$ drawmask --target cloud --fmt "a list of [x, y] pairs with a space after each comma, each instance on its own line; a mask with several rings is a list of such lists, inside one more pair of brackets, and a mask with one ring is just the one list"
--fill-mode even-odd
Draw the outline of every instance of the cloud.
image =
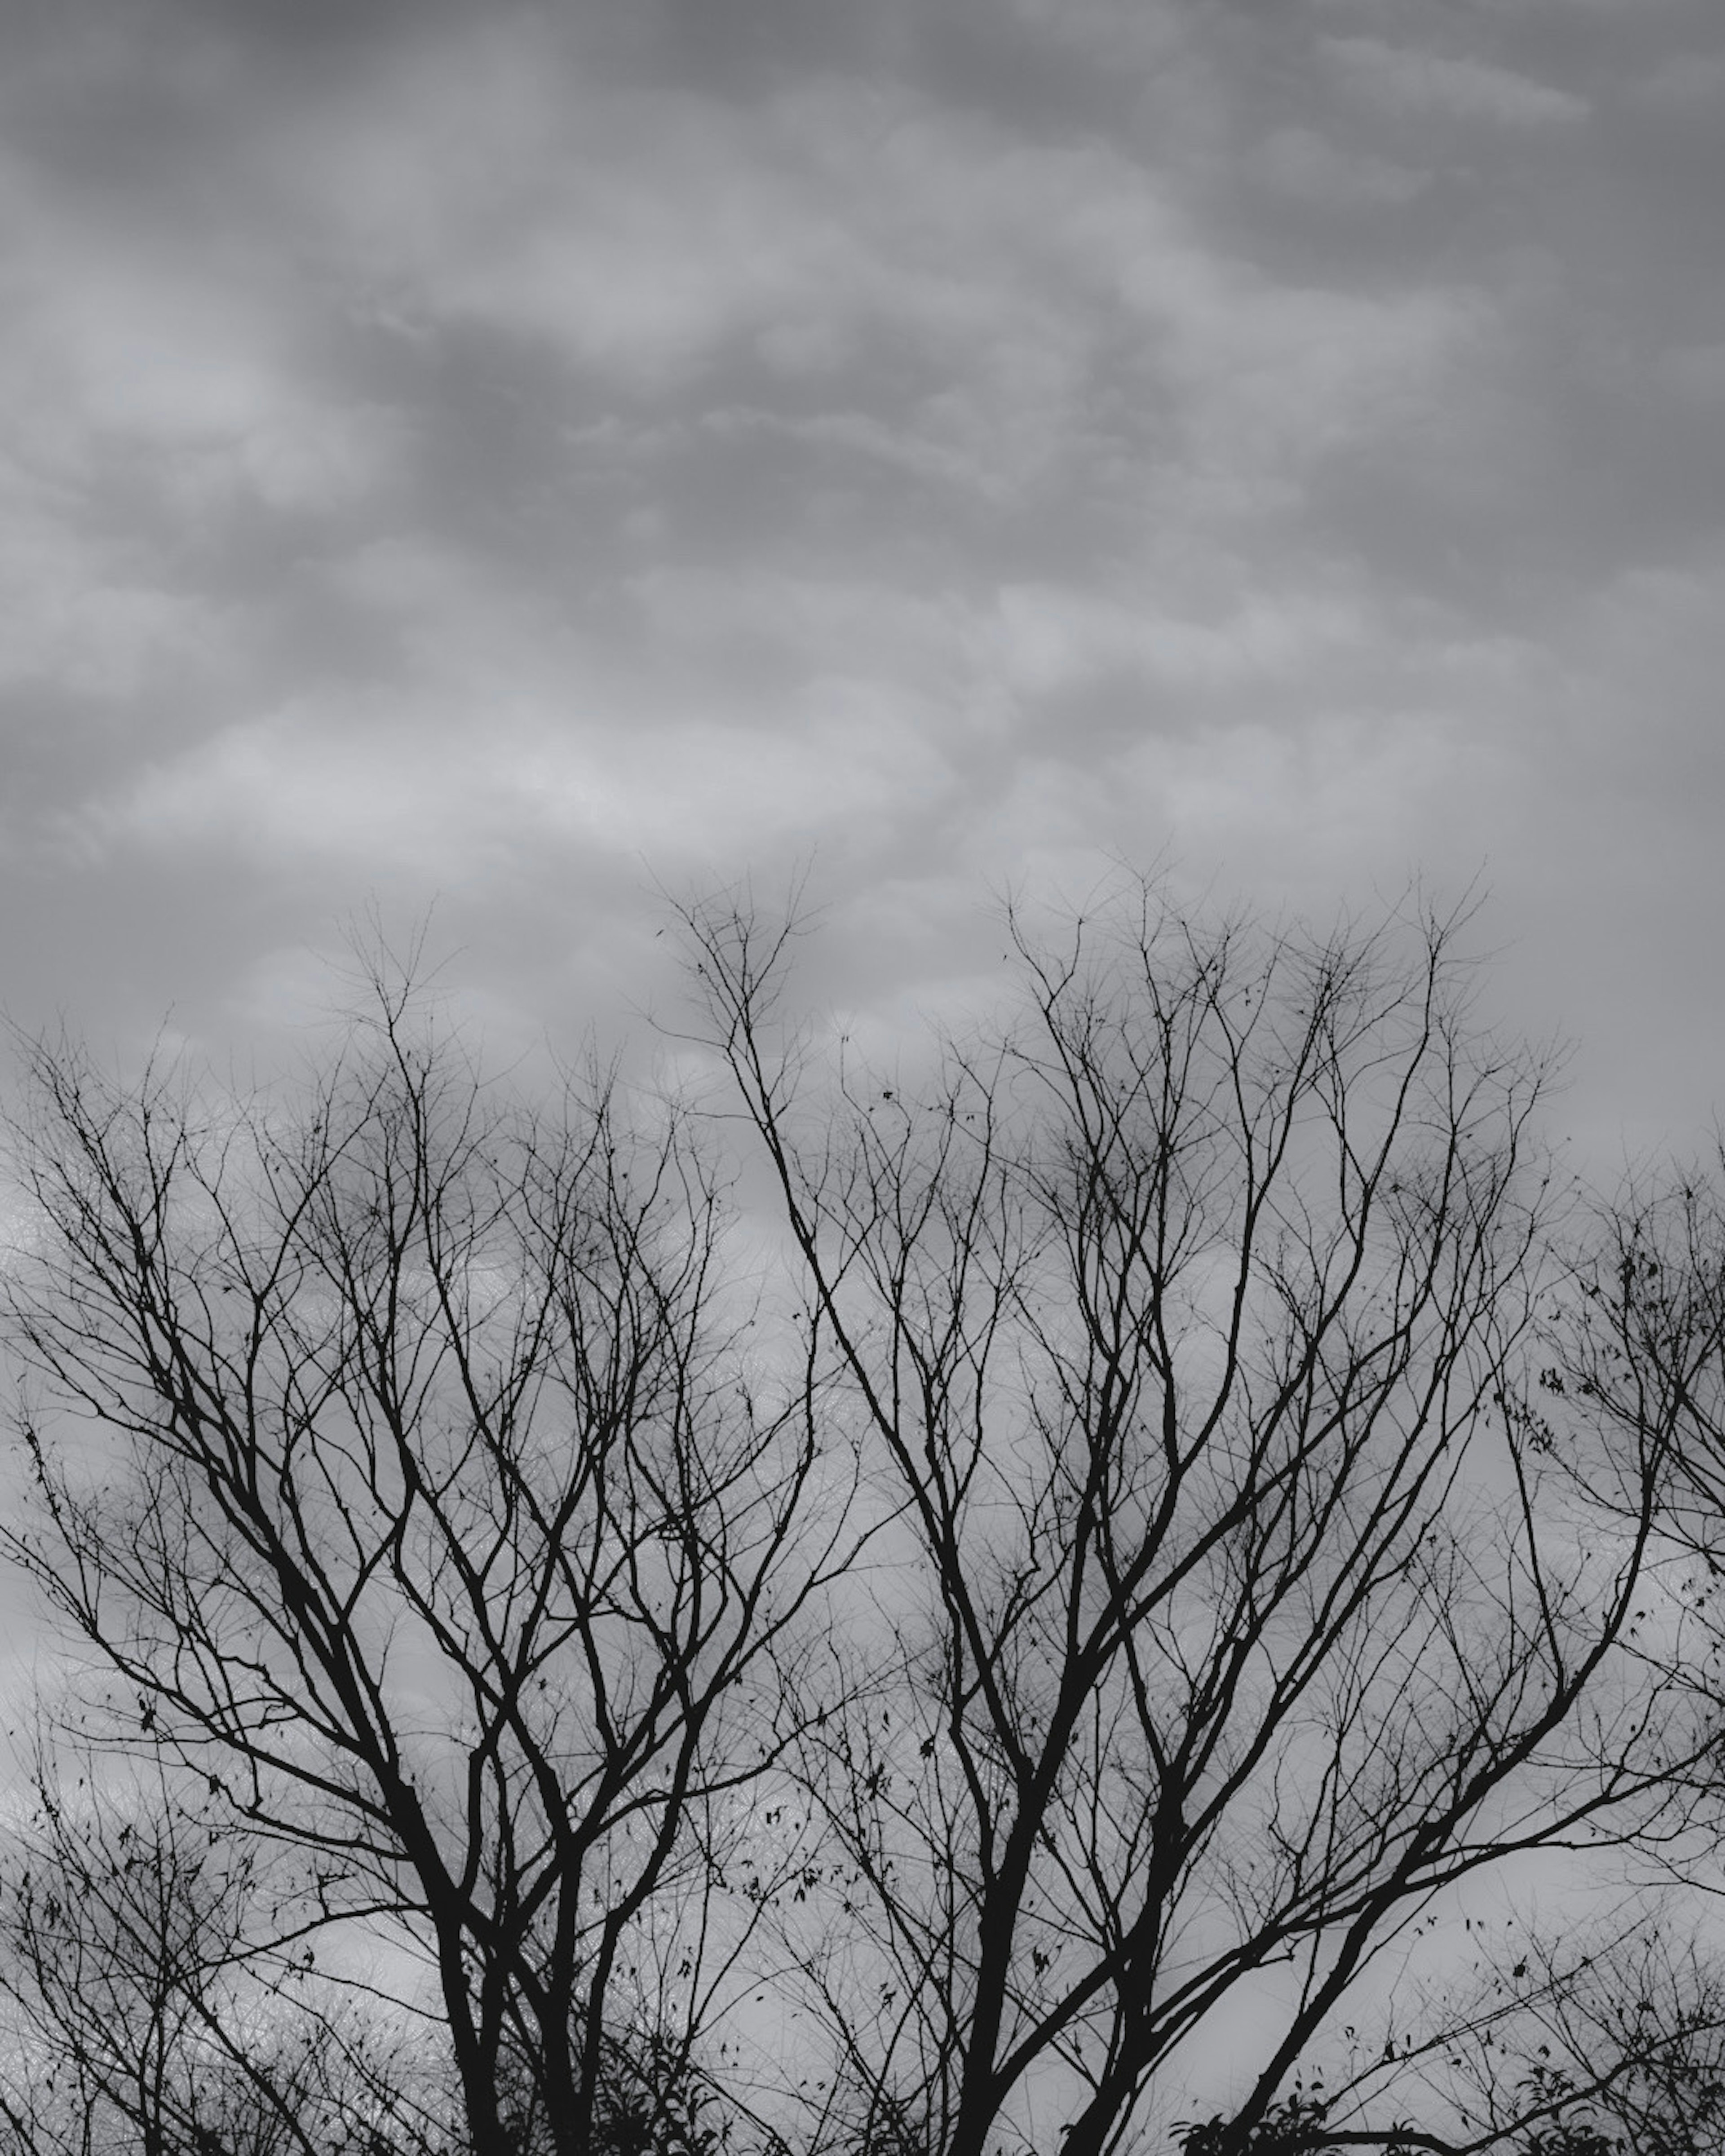
[[[1157, 170], [1100, 136], [1036, 143], [983, 114], [945, 109], [916, 85], [887, 80], [798, 80], [745, 105], [721, 104], [680, 88], [587, 81], [569, 46], [543, 28], [505, 39], [430, 41], [384, 97], [321, 113], [314, 135], [289, 131], [270, 152], [280, 187], [295, 193], [384, 315], [422, 337], [475, 327], [557, 357], [577, 380], [672, 406], [695, 399], [711, 371], [757, 359], [798, 395], [714, 408], [702, 424], [824, 445], [997, 498], [1024, 491], [1086, 444], [1101, 383], [1111, 395], [1180, 396], [1208, 444], [1244, 426], [1261, 442], [1272, 400], [1299, 406], [1301, 424], [1273, 423], [1286, 455], [1296, 437], [1317, 449], [1369, 424], [1392, 371], [1408, 379], [1451, 333], [1430, 301], [1277, 288], [1258, 268], [1220, 258]], [[1282, 184], [1392, 197], [1418, 184], [1382, 161], [1343, 159], [1296, 131], [1266, 153]], [[1122, 346], [1134, 317], [1158, 324], [1158, 347]]]
[[201, 254], [193, 234], [168, 230], [116, 234], [72, 204], [40, 205], [33, 176], [0, 163], [0, 221], [18, 239], [8, 270], [11, 326], [0, 370], [13, 439], [28, 442], [31, 459], [76, 485], [99, 490], [120, 474], [156, 491], [179, 516], [213, 515], [237, 504], [285, 514], [334, 512], [375, 494], [397, 471], [403, 444], [398, 418], [383, 404], [320, 382], [299, 351], [304, 298], [270, 259], [245, 262]]
[[1251, 171], [1272, 191], [1326, 211], [1340, 211], [1401, 206], [1416, 199], [1430, 183], [1429, 173], [1370, 155], [1343, 150], [1310, 127], [1290, 126], [1276, 128], [1250, 153]]
[[726, 339], [784, 319], [797, 291], [842, 290], [862, 270], [847, 223], [823, 198], [787, 185], [782, 127], [752, 130], [747, 116], [673, 87], [593, 80], [571, 29], [515, 19], [506, 28], [429, 38], [382, 85], [295, 116], [268, 146], [271, 184], [336, 240], [352, 272], [408, 325], [472, 322], [551, 345], [573, 362], [649, 384], [671, 385]]
[[1651, 105], [1686, 114], [1725, 104], [1725, 53], [1708, 48], [1668, 54], [1657, 60], [1635, 85], [1636, 96]]
[[1394, 110], [1513, 128], [1541, 127], [1584, 119], [1589, 110], [1588, 100], [1496, 64], [1469, 56], [1450, 56], [1390, 43], [1372, 35], [1331, 36], [1322, 41], [1345, 82], [1374, 102]]
[[[1425, 855], [1440, 876], [1499, 845], [1530, 932], [1561, 943], [1579, 879], [1615, 891], [1677, 830], [1704, 917], [1705, 697], [1720, 655], [1701, 621], [1719, 592], [1705, 548], [1721, 382], [1706, 150], [1643, 90], [1700, 67], [1702, 17], [1656, 8], [1620, 86], [1604, 5], [1481, 9], [1274, 8], [1095, 0], [936, 0], [875, 9], [404, 6], [312, 9], [74, 1], [35, 15], [27, 63], [0, 85], [7, 336], [0, 364], [0, 691], [34, 762], [9, 812], [8, 868], [64, 880], [11, 899], [10, 976], [167, 999], [186, 968], [321, 940], [328, 914], [379, 888], [412, 911], [433, 889], [547, 949], [572, 880], [596, 940], [639, 932], [642, 860], [726, 871], [820, 847], [822, 875], [920, 919], [956, 920], [965, 879], [1044, 875], [1080, 890], [1110, 852], [1176, 855], [1306, 889]], [[1666, 901], [1625, 892], [1624, 920], [1651, 922]], [[1527, 150], [1563, 140], [1563, 187]]]
[[622, 593], [638, 608], [644, 639], [660, 655], [685, 652], [705, 667], [728, 655], [746, 666], [751, 658], [767, 659], [788, 682], [798, 683], [824, 673], [871, 671], [884, 679], [918, 682], [932, 690], [951, 683], [973, 631], [974, 613], [956, 594], [924, 593], [881, 581], [809, 574], [751, 563], [726, 572], [716, 567], [651, 567], [625, 583]]
[[840, 409], [801, 415], [778, 413], [759, 407], [721, 408], [702, 414], [701, 429], [716, 436], [741, 440], [773, 439], [818, 451], [830, 450], [933, 484], [973, 492], [1000, 501], [1014, 491], [1008, 475], [1001, 470], [999, 452], [988, 455], [942, 439], [943, 413], [937, 398], [906, 422], [896, 424], [865, 412]]
[[1355, 608], [1340, 599], [1260, 593], [1217, 619], [1207, 621], [1172, 616], [1152, 602], [1135, 604], [1076, 590], [1015, 584], [1001, 591], [993, 644], [1001, 671], [1017, 692], [1034, 696], [1059, 694], [1113, 675], [1198, 693], [1293, 678], [1359, 643], [1366, 624]]
[[68, 512], [64, 492], [13, 465], [0, 468], [0, 689], [30, 685], [108, 704], [136, 697], [150, 686], [183, 693], [228, 654], [228, 627], [208, 595], [162, 582], [138, 550], [80, 532]]
[[1725, 342], [1673, 346], [1660, 354], [1656, 365], [1657, 377], [1679, 397], [1705, 408], [1717, 409], [1725, 403]]
[[937, 802], [953, 783], [920, 708], [886, 695], [878, 684], [834, 677], [808, 684], [798, 726], [716, 726], [704, 717], [665, 718], [636, 732], [594, 713], [583, 724], [556, 707], [510, 708], [494, 696], [480, 731], [460, 711], [297, 705], [224, 730], [78, 814], [68, 838], [91, 855], [110, 855], [116, 848], [182, 857], [188, 849], [291, 877], [335, 867], [345, 875], [405, 876], [421, 891], [470, 889], [531, 874], [536, 857], [570, 844], [629, 864], [720, 861], [768, 850], [805, 847], [824, 831], [855, 844], [908, 798]]
[[1156, 735], [1137, 745], [1124, 759], [1118, 782], [1136, 794], [1158, 801], [1172, 828], [1199, 854], [1323, 880], [1380, 876], [1424, 855], [1432, 825], [1450, 803], [1472, 798], [1497, 798], [1519, 779], [1515, 753], [1481, 739], [1470, 723], [1427, 709], [1401, 713], [1343, 711], [1293, 726], [1245, 720], [1183, 740]]

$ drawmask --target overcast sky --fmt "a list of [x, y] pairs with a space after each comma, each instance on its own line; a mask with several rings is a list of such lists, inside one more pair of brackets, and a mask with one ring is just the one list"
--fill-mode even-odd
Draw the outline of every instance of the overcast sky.
[[342, 914], [375, 901], [398, 923], [436, 901], [434, 937], [495, 1028], [573, 1037], [589, 1013], [654, 980], [655, 877], [679, 890], [751, 870], [768, 889], [806, 854], [834, 914], [834, 993], [914, 1000], [977, 963], [976, 907], [1006, 880], [1081, 897], [1110, 857], [1171, 861], [1179, 884], [1327, 912], [1340, 896], [1485, 880], [1507, 994], [1530, 1025], [1579, 1038], [1573, 1116], [1590, 1137], [1687, 1141], [1725, 1095], [1719, 928], [1725, 766], [1725, 10], [1712, 0], [619, 0], [532, 8], [496, 0], [8, 0], [0, 34], [0, 998], [27, 1021], [56, 1009], [124, 1044], [162, 1016], [206, 1041], [295, 1019]]

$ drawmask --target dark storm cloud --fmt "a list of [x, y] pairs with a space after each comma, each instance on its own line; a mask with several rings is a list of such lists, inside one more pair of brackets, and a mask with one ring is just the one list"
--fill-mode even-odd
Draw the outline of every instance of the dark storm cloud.
[[[644, 858], [672, 878], [821, 851], [827, 877], [896, 937], [907, 978], [950, 969], [942, 938], [980, 878], [1009, 872], [1082, 884], [1111, 850], [1322, 903], [1338, 885], [1489, 870], [1572, 1022], [1611, 1034], [1614, 988], [1590, 956], [1645, 941], [1676, 1010], [1713, 850], [1693, 807], [1724, 778], [1708, 701], [1725, 620], [1717, 512], [1725, 368], [1717, 222], [1725, 99], [1718, 24], [1698, 1], [1497, 0], [1443, 10], [1334, 0], [1275, 8], [1045, 0], [850, 8], [800, 0], [659, 0], [638, 7], [85, 4], [24, 17], [0, 93], [0, 213], [8, 241], [0, 495], [0, 705], [15, 749], [5, 869], [47, 935], [11, 934], [17, 993], [193, 1000], [209, 1025], [368, 891], [410, 911], [437, 889], [480, 949], [527, 951], [509, 993], [543, 1002], [543, 921], [563, 911], [593, 968], [637, 933]], [[231, 933], [193, 925], [218, 892]]]

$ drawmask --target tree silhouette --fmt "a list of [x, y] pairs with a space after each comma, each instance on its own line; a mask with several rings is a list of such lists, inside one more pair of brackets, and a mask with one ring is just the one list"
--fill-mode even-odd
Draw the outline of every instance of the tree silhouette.
[[467, 2146], [490, 2156], [533, 2138], [582, 2156], [594, 2147], [608, 2048], [649, 2029], [673, 2065], [689, 2063], [755, 1922], [751, 1903], [716, 1890], [743, 1799], [790, 1740], [778, 1676], [845, 1532], [844, 1473], [820, 1466], [814, 1394], [795, 1370], [775, 1394], [736, 1351], [747, 1310], [720, 1281], [725, 1197], [680, 1118], [631, 1130], [603, 1075], [572, 1086], [555, 1112], [531, 1111], [488, 1084], [382, 968], [367, 1012], [297, 1098], [237, 1100], [161, 1069], [126, 1091], [66, 1044], [35, 1049], [19, 1162], [33, 1206], [33, 1248], [8, 1276], [38, 1512], [4, 1540], [109, 1674], [107, 1746], [162, 1755], [237, 1828], [303, 1861], [305, 1924], [385, 1926], [426, 1964], [465, 2108]]
[[[793, 929], [720, 904], [685, 916], [706, 1041], [771, 1164], [809, 1304], [830, 1340], [902, 1531], [875, 1608], [868, 1675], [800, 1755], [842, 1858], [843, 1905], [809, 1928], [810, 2013], [830, 2031], [830, 2073], [861, 2140], [906, 2118], [918, 2147], [964, 2156], [1014, 2147], [1091, 2156], [1119, 2145], [1220, 2024], [1259, 2030], [1247, 2101], [1209, 2133], [1218, 2156], [1260, 2146], [1293, 2068], [1384, 1953], [1458, 1880], [1535, 1851], [1630, 1835], [1649, 1815], [1679, 1729], [1647, 1739], [1670, 1704], [1626, 1650], [1673, 1422], [1652, 1404], [1623, 1454], [1621, 1530], [1584, 1548], [1526, 1416], [1555, 1200], [1533, 1122], [1545, 1070], [1471, 1022], [1457, 921], [1423, 917], [1328, 936], [1189, 921], [1145, 886], [1045, 941], [1011, 923], [1015, 1006], [997, 1026], [943, 1045], [927, 1078], [819, 1062], [814, 1033], [786, 1016]], [[1394, 2128], [1354, 2120], [1350, 2138], [1393, 2143]]]
[[[156, 1902], [174, 1978], [127, 1994], [126, 2056], [207, 2058], [271, 1953], [362, 1937], [390, 1950], [380, 1995], [429, 2015], [459, 2145], [476, 2156], [697, 2156], [749, 2143], [783, 2156], [1106, 2156], [1159, 2132], [1207, 2156], [1351, 2148], [1518, 2150], [1589, 2132], [1585, 2085], [1523, 2092], [1469, 2133], [1407, 2122], [1403, 2069], [1446, 2033], [1397, 2026], [1344, 2106], [1299, 2078], [1363, 1997], [1440, 1926], [1452, 1889], [1531, 1856], [1673, 1835], [1672, 1787], [1699, 1789], [1712, 1712], [1647, 1611], [1679, 1486], [1699, 1491], [1697, 1373], [1725, 1332], [1699, 1288], [1673, 1302], [1640, 1261], [1574, 1283], [1570, 1216], [1536, 1134], [1546, 1068], [1474, 1019], [1458, 921], [1415, 914], [1328, 934], [1189, 919], [1142, 886], [1050, 938], [1010, 923], [1006, 1015], [879, 1073], [789, 1013], [790, 927], [718, 904], [684, 916], [713, 1090], [704, 1112], [636, 1102], [598, 1073], [536, 1110], [485, 1081], [406, 986], [379, 968], [367, 1012], [296, 1090], [244, 1098], [166, 1067], [121, 1086], [64, 1041], [34, 1047], [18, 1142], [28, 1246], [6, 1270], [36, 1512], [3, 1539], [84, 1645], [83, 1737], [94, 1758], [140, 1763], [271, 1892], [267, 1933], [182, 1953], [177, 1892]], [[49, 1926], [19, 1963], [39, 2000], [88, 1986]], [[1231, 2107], [1177, 2125], [1223, 2031], [1235, 2054]], [[196, 1836], [157, 1845], [159, 1877], [213, 1880]], [[765, 1168], [769, 1206], [740, 1219], [729, 1178]], [[279, 2071], [241, 2041], [234, 2072]], [[116, 1883], [89, 1866], [88, 1908]]]

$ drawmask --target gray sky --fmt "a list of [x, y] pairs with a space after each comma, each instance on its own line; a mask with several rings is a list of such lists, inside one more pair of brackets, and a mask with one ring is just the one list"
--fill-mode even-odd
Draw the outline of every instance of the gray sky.
[[398, 923], [437, 901], [434, 936], [498, 1034], [561, 1035], [655, 978], [654, 876], [683, 889], [749, 870], [770, 890], [807, 853], [834, 912], [834, 992], [900, 1009], [980, 963], [977, 905], [1006, 880], [1081, 897], [1110, 856], [1172, 860], [1179, 884], [1327, 911], [1340, 896], [1485, 879], [1506, 1004], [1582, 1043], [1568, 1116], [1590, 1142], [1686, 1141], [1725, 1093], [1718, 928], [1725, 773], [1725, 14], [1716, 0], [621, 0], [535, 8], [496, 0], [10, 0], [0, 33], [0, 995], [26, 1020], [57, 1009], [125, 1043], [162, 1016], [213, 1044], [298, 1018], [341, 914], [374, 901]]

